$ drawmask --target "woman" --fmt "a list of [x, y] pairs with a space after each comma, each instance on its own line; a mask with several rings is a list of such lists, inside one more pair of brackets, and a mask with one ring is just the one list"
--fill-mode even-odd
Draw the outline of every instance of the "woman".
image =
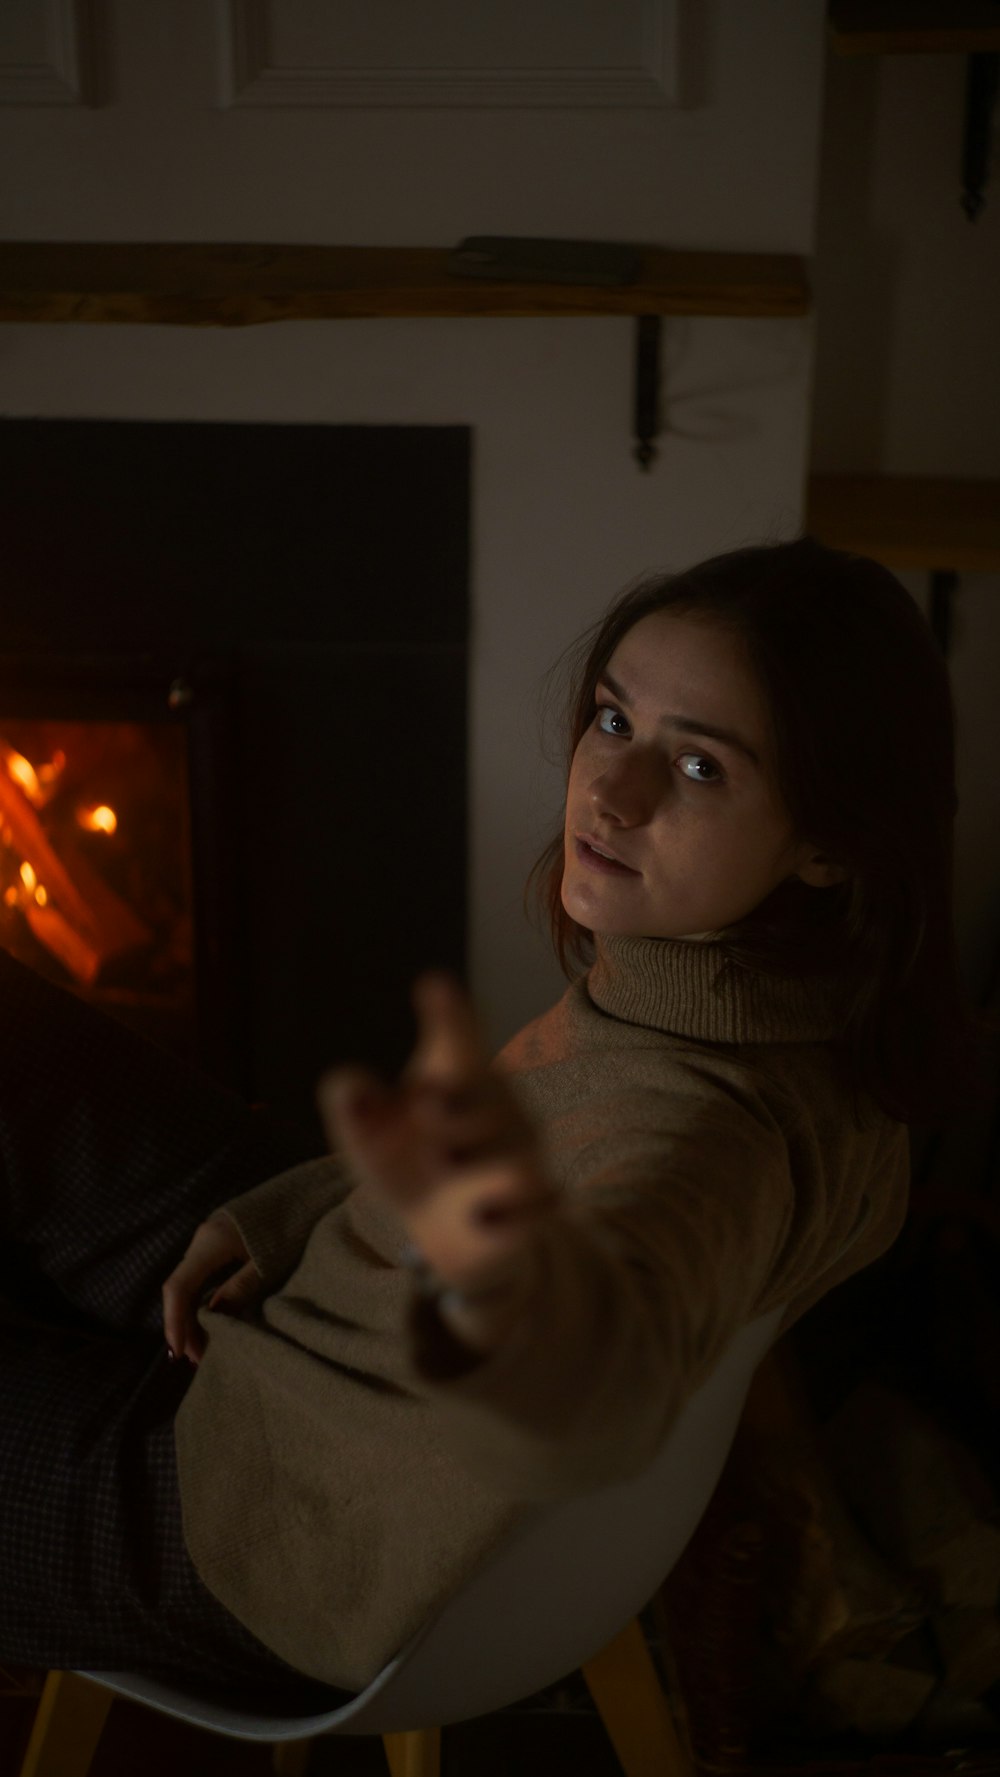
[[[152, 1329], [154, 1260], [204, 1216], [162, 1287], [163, 1331], [178, 1361], [135, 1369], [134, 1346], [123, 1336], [103, 1395], [86, 1411], [104, 1503], [99, 1537], [88, 1528], [78, 1588], [53, 1578], [61, 1628], [27, 1598], [28, 1560], [15, 1577], [21, 1617], [0, 1605], [0, 1651], [34, 1663], [138, 1666], [291, 1684], [295, 1674], [360, 1689], [531, 1505], [639, 1472], [740, 1325], [782, 1303], [787, 1329], [825, 1292], [887, 1251], [906, 1218], [909, 1122], [945, 1122], [959, 1111], [980, 1040], [955, 969], [950, 896], [955, 800], [951, 705], [945, 670], [912, 600], [885, 570], [806, 541], [742, 551], [640, 584], [615, 605], [588, 645], [572, 710], [565, 828], [538, 868], [559, 952], [591, 966], [489, 1066], [462, 990], [437, 976], [417, 983], [417, 1049], [395, 1088], [353, 1071], [324, 1082], [320, 1095], [336, 1155], [274, 1172], [273, 1151], [203, 1089], [189, 1100], [205, 1124], [189, 1154], [156, 1161], [163, 1199], [144, 1186], [129, 1222], [120, 1205], [135, 1155], [95, 1154], [93, 1090], [60, 1152], [89, 1155], [75, 1270], [59, 1253], [51, 1208], [61, 1193], [27, 1144], [14, 1161], [8, 1229], [71, 1299], [95, 1314], [94, 1277], [114, 1278], [114, 1325]], [[92, 1324], [41, 1354], [54, 1398], [94, 1364], [78, 1355]], [[5, 1514], [39, 1461], [11, 1431], [3, 1459]], [[129, 1105], [120, 1126], [156, 1130], [185, 1089], [172, 1080], [152, 1112]], [[91, 1223], [106, 1192], [115, 1228], [135, 1226], [136, 1259]], [[19, 1349], [21, 1409], [41, 1360], [27, 1333]], [[81, 1483], [54, 1530], [91, 1509]], [[87, 1461], [91, 1450], [67, 1404], [59, 1407]], [[114, 1653], [126, 1617], [134, 1644]], [[103, 1569], [94, 1549], [118, 1537]]]

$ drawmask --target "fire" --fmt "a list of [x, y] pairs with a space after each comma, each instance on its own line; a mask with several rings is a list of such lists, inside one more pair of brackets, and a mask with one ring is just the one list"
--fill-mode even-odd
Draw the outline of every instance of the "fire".
[[38, 778], [40, 785], [49, 786], [56, 783], [66, 763], [66, 755], [62, 749], [56, 749], [53, 753], [51, 760], [38, 767]]
[[102, 804], [89, 808], [80, 808], [77, 812], [77, 823], [87, 831], [111, 834], [116, 831], [118, 822], [116, 812], [109, 805]]
[[[141, 795], [177, 789], [183, 814], [183, 748], [159, 753], [160, 729], [148, 740], [140, 724], [42, 721], [7, 717], [0, 721], [0, 944], [36, 967], [39, 946], [81, 987], [90, 991], [112, 968], [142, 983], [141, 992], [155, 998], [161, 989], [153, 974], [157, 944], [179, 946], [163, 953], [170, 970], [186, 966], [179, 947], [184, 935], [184, 906], [177, 907], [178, 933], [166, 930], [174, 902], [173, 878], [166, 899], [139, 881], [132, 860], [136, 844], [131, 795], [143, 763], [152, 768], [152, 784], [143, 780]], [[124, 886], [106, 879], [119, 865], [128, 879]], [[177, 838], [186, 843], [186, 831], [181, 827]], [[121, 812], [105, 796], [123, 804]]]
[[5, 741], [0, 738], [0, 759], [9, 777], [33, 807], [40, 810], [46, 806], [58, 789], [60, 777], [66, 765], [66, 754], [60, 747], [54, 750], [50, 759], [35, 766], [31, 761]]
[[[30, 862], [24, 861], [20, 866], [19, 875], [29, 901], [42, 908], [48, 906], [49, 898], [47, 889], [38, 879], [37, 875]], [[11, 885], [5, 892], [4, 899], [7, 905], [16, 905], [21, 899], [15, 886]]]
[[10, 777], [22, 790], [32, 803], [37, 803], [41, 798], [41, 787], [38, 775], [29, 760], [19, 753], [12, 750], [8, 753], [6, 761], [7, 770]]

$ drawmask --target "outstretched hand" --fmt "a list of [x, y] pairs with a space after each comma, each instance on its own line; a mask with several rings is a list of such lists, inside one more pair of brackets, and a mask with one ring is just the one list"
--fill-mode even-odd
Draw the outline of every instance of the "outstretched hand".
[[341, 1150], [359, 1183], [365, 1183], [393, 1206], [412, 1240], [441, 1281], [473, 1296], [515, 1273], [532, 1240], [539, 1218], [551, 1211], [556, 1197], [542, 1170], [535, 1133], [502, 1077], [489, 1066], [470, 1000], [458, 983], [449, 976], [429, 973], [416, 981], [413, 997], [418, 1029], [415, 1050], [397, 1085], [390, 1087], [361, 1069], [336, 1070], [321, 1081], [318, 1098], [328, 1137]]

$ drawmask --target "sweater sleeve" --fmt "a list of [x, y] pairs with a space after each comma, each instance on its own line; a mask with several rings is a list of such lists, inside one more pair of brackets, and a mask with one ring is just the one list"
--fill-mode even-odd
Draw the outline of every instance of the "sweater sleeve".
[[[523, 1498], [550, 1499], [631, 1477], [651, 1459], [687, 1399], [713, 1366], [738, 1328], [772, 1303], [764, 1301], [781, 1252], [782, 1288], [788, 1280], [785, 1246], [793, 1217], [792, 1187], [785, 1138], [768, 1118], [736, 1104], [716, 1123], [652, 1137], [641, 1107], [631, 1130], [624, 1124], [619, 1100], [614, 1136], [600, 1136], [581, 1147], [561, 1204], [540, 1235], [519, 1288], [514, 1328], [500, 1348], [484, 1357], [468, 1351], [447, 1329], [430, 1302], [414, 1300], [410, 1323], [415, 1368], [438, 1404], [443, 1432], [466, 1467], [478, 1477]], [[823, 1234], [815, 1225], [799, 1228], [799, 1271]]]
[[225, 1204], [222, 1208], [238, 1228], [254, 1265], [270, 1292], [277, 1288], [293, 1270], [317, 1220], [346, 1197], [354, 1188], [337, 1156], [327, 1155], [304, 1162], [263, 1182]]

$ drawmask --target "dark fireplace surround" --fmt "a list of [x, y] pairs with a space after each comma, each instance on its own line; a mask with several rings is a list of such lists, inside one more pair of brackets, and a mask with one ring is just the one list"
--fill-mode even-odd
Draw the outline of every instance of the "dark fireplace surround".
[[[146, 996], [114, 963], [88, 984], [24, 928], [25, 958], [49, 974], [257, 1101], [267, 1101], [319, 1132], [312, 1098], [324, 1067], [352, 1059], [392, 1072], [404, 1058], [412, 1033], [408, 984], [424, 966], [465, 967], [469, 433], [465, 428], [13, 420], [0, 422], [0, 509], [3, 597], [0, 607], [0, 741], [64, 724], [120, 723], [182, 765], [189, 844], [164, 827], [170, 857], [130, 861], [133, 876], [189, 881], [191, 988]], [[5, 819], [8, 880], [19, 839]], [[121, 833], [90, 841], [92, 854], [125, 842]]]

